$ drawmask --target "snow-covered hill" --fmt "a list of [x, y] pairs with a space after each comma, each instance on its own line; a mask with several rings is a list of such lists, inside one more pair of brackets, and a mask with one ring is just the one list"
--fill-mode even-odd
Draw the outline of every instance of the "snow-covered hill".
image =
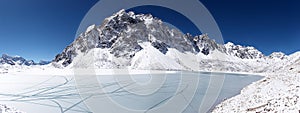
[[282, 53], [278, 52], [279, 53], [274, 53], [269, 56], [270, 60], [274, 62], [268, 69], [273, 69], [273, 72], [269, 72], [267, 71], [263, 72], [266, 77], [261, 80], [257, 81], [246, 87], [241, 91], [241, 94], [227, 100], [226, 100], [220, 104], [214, 109], [213, 113], [239, 113], [243, 112], [252, 113], [276, 112], [281, 113], [300, 113], [300, 52], [297, 52], [288, 56]]
[[290, 73], [284, 72], [286, 73], [271, 74], [267, 74], [265, 78], [261, 80], [257, 81], [246, 87], [241, 91], [241, 94], [227, 100], [218, 105], [212, 113], [243, 113], [247, 112], [252, 113], [263, 113], [267, 112], [278, 113], [300, 113], [300, 73]]

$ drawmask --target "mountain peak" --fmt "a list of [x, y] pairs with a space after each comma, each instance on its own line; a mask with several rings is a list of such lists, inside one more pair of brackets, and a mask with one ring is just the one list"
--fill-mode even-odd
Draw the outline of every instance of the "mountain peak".
[[273, 52], [273, 53], [268, 56], [268, 57], [272, 59], [272, 58], [283, 59], [287, 58], [287, 56], [282, 52]]
[[121, 10], [114, 14], [115, 15], [121, 16], [122, 15], [126, 13], [125, 9], [121, 9]]

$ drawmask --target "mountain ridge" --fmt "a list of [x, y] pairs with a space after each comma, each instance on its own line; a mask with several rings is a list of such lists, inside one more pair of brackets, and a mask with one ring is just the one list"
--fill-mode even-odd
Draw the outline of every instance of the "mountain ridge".
[[44, 61], [42, 60], [39, 62], [38, 63], [33, 61], [34, 60], [27, 60], [24, 58], [20, 56], [10, 56], [7, 54], [2, 54], [2, 56], [0, 58], [0, 64], [5, 65], [3, 64], [14, 65], [23, 65], [27, 66], [36, 65], [45, 65], [50, 63], [50, 61]]

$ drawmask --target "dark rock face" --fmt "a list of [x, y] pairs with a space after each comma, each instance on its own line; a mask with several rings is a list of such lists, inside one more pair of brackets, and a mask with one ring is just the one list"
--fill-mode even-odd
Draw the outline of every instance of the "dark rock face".
[[162, 42], [153, 42], [150, 44], [164, 54], [166, 54], [168, 50], [169, 47], [171, 47]]
[[12, 60], [6, 60], [8, 61], [4, 62], [5, 63], [12, 65], [16, 65], [15, 64]]
[[201, 52], [202, 53], [205, 55], [208, 55], [209, 53], [209, 48], [207, 46], [203, 48]]

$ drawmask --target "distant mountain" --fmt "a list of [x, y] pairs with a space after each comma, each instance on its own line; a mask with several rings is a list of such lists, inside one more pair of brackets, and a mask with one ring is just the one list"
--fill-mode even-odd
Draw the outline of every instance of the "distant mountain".
[[18, 56], [15, 56], [13, 57], [6, 54], [3, 54], [0, 58], [0, 64], [16, 65], [22, 65], [26, 66], [37, 65], [45, 65], [50, 63], [50, 61], [41, 61], [38, 63], [36, 63], [32, 60], [27, 60], [22, 57]]
[[38, 63], [35, 64], [39, 65], [46, 65], [51, 63], [51, 61], [40, 60]]

